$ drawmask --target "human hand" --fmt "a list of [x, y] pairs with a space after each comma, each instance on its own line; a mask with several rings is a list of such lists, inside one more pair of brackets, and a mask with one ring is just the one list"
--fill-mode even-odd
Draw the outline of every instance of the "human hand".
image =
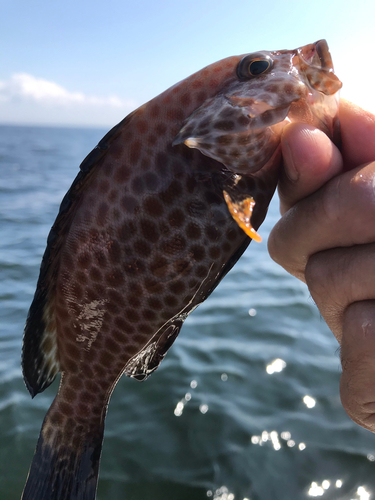
[[285, 128], [281, 142], [284, 161], [284, 167], [279, 185], [280, 209], [283, 216], [271, 232], [268, 245], [271, 257], [290, 273], [306, 283], [313, 298], [323, 317], [341, 345], [341, 361], [343, 370], [340, 385], [340, 391], [342, 403], [349, 416], [360, 425], [375, 433], [375, 116], [346, 101], [341, 101], [339, 112], [342, 140], [342, 153], [338, 150], [323, 132], [302, 124], [292, 124]]

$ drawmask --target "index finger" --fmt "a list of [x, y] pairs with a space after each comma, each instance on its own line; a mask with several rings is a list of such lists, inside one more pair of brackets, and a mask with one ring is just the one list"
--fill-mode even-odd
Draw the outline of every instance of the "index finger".
[[316, 191], [333, 177], [343, 171], [343, 163], [341, 154], [337, 148], [323, 132], [309, 125], [298, 123], [293, 123], [286, 127], [281, 138], [281, 146], [283, 158], [283, 167], [279, 180], [278, 189], [280, 200], [280, 211], [282, 215], [298, 202]]
[[339, 247], [348, 247], [375, 242], [375, 228], [373, 223], [375, 215], [374, 181], [375, 177], [375, 161], [333, 178], [315, 193], [302, 200], [288, 211], [277, 223], [269, 236], [268, 247], [271, 257], [289, 272], [305, 282], [305, 267], [312, 255], [321, 251]]

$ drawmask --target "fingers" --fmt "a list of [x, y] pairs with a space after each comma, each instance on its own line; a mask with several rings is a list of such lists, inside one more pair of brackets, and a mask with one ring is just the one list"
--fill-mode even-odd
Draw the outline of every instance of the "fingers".
[[340, 101], [339, 116], [341, 129], [342, 143], [342, 153], [347, 170], [354, 167], [375, 160], [375, 116], [352, 103], [343, 99]]
[[332, 180], [311, 196], [301, 201], [287, 212], [271, 233], [269, 243], [271, 256], [290, 272], [306, 282], [310, 292], [322, 315], [342, 346], [341, 353], [343, 371], [340, 388], [342, 403], [349, 416], [356, 422], [371, 431], [375, 432], [375, 331], [375, 168], [375, 162], [348, 172]]
[[339, 110], [342, 140], [342, 155], [324, 133], [308, 125], [294, 123], [285, 128], [281, 139], [281, 143], [284, 165], [279, 185], [280, 205], [280, 210], [282, 214], [301, 199], [314, 192], [330, 179], [342, 172], [375, 159], [375, 116], [370, 113], [347, 101], [341, 99]]
[[321, 251], [339, 247], [371, 243], [375, 240], [375, 162], [366, 166], [353, 170], [334, 178], [312, 195], [302, 200], [285, 214], [276, 225], [269, 236], [268, 247], [271, 257], [292, 274], [305, 282], [305, 269], [309, 258], [314, 254]]
[[285, 128], [281, 139], [281, 145], [283, 157], [283, 169], [278, 187], [280, 199], [280, 210], [282, 215], [291, 207], [301, 199], [309, 195], [318, 189], [325, 183], [334, 176], [340, 173], [343, 169], [342, 158], [337, 148], [323, 132], [311, 126], [297, 123], [293, 123]]
[[340, 392], [342, 403], [349, 416], [357, 423], [375, 433], [375, 362], [375, 301], [370, 301], [353, 303], [347, 309], [344, 316], [341, 355], [342, 366], [343, 370], [340, 383]]
[[284, 165], [279, 187], [282, 217], [271, 233], [268, 244], [271, 257], [288, 271], [306, 283], [322, 315], [340, 343], [343, 370], [340, 389], [343, 406], [354, 421], [374, 432], [375, 426], [375, 310], [375, 116], [346, 101], [341, 101], [339, 114], [342, 138], [341, 153], [323, 133], [305, 125], [292, 124], [285, 128], [281, 143]]
[[343, 370], [340, 383], [340, 390], [343, 407], [354, 421], [375, 433], [375, 324], [375, 288], [374, 284], [375, 268], [375, 244], [346, 248], [333, 249], [316, 254], [310, 259], [306, 268], [306, 281], [312, 296], [328, 325], [336, 336], [341, 346], [341, 361]]
[[374, 282], [375, 270], [375, 243], [365, 245], [359, 245], [347, 248], [336, 248], [315, 254], [308, 261], [305, 272], [306, 281], [311, 295], [325, 320], [341, 345], [343, 328], [346, 310], [352, 303], [375, 299], [375, 286]]

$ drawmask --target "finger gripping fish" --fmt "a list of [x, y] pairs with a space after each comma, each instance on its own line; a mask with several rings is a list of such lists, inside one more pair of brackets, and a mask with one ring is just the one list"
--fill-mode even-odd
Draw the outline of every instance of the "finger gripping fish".
[[80, 171], [62, 202], [59, 213], [49, 235], [36, 291], [25, 326], [22, 362], [25, 384], [33, 397], [50, 385], [59, 371], [61, 375], [59, 391], [45, 417], [22, 500], [93, 500], [95, 496], [106, 412], [111, 393], [122, 374], [142, 380], [155, 370], [176, 338], [186, 317], [207, 298], [245, 250], [265, 216], [277, 182], [280, 157], [278, 148], [283, 127], [293, 120], [315, 125], [332, 138], [336, 127], [337, 93], [342, 84], [335, 75], [326, 41], [320, 41], [297, 49], [255, 53], [226, 58], [207, 67], [172, 87], [132, 113], [107, 134], [81, 164]]

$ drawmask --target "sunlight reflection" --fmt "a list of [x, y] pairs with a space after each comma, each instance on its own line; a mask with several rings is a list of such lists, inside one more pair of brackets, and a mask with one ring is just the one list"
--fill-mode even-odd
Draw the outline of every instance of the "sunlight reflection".
[[370, 494], [363, 486], [359, 486], [361, 487], [358, 487], [357, 492], [356, 492], [359, 497], [359, 499], [357, 500], [369, 500], [370, 498]]
[[[302, 442], [296, 443], [292, 438], [291, 432], [287, 431], [278, 432], [274, 430], [270, 431], [264, 430], [258, 435], [251, 436], [251, 444], [263, 447], [270, 448], [272, 446], [275, 451], [282, 449], [286, 446], [290, 448], [296, 447], [296, 451], [301, 451], [301, 452], [307, 448], [306, 443]], [[308, 487], [307, 496], [312, 497], [319, 497], [330, 498], [334, 498], [334, 490], [343, 487], [343, 480], [334, 478], [330, 479], [326, 478], [321, 480], [321, 482], [316, 481], [312, 481], [310, 486]], [[368, 500], [372, 499], [372, 492], [368, 491], [364, 485], [358, 487], [354, 497], [350, 496], [345, 500]], [[367, 459], [375, 461], [375, 456], [369, 454]], [[230, 498], [228, 497], [220, 497], [213, 497], [216, 498]], [[246, 498], [245, 498], [241, 500], [251, 500]]]
[[252, 308], [249, 310], [249, 315], [252, 317], [256, 315], [257, 313], [256, 309]]
[[[270, 440], [275, 451], [279, 451], [282, 447], [280, 441], [278, 432], [274, 431], [268, 432], [264, 430], [260, 436], [251, 436], [251, 443], [256, 445], [262, 446]], [[288, 448], [293, 448], [296, 444], [289, 431], [284, 431], [280, 433], [280, 438], [285, 441]], [[298, 443], [298, 448], [301, 452], [306, 449], [306, 443]]]
[[288, 431], [283, 431], [280, 435], [282, 439], [287, 441], [290, 440], [291, 436], [291, 433]]
[[206, 414], [208, 410], [209, 409], [207, 404], [201, 404], [199, 407], [199, 409], [202, 414]]
[[[312, 482], [308, 491], [308, 495], [314, 497], [323, 496], [330, 487], [332, 482], [327, 479], [326, 479], [322, 481], [321, 485], [320, 485], [315, 481]], [[336, 488], [341, 488], [342, 484], [342, 480], [338, 479], [335, 483]], [[364, 497], [364, 499], [363, 500], [368, 500], [368, 497]], [[360, 498], [355, 500], [362, 500], [361, 496]], [[358, 495], [358, 490], [357, 493]]]
[[323, 487], [319, 486], [318, 485], [316, 482], [312, 482], [310, 488], [308, 492], [308, 495], [314, 497], [321, 496], [324, 494], [324, 490]]
[[273, 446], [276, 451], [279, 450], [280, 450], [281, 446], [278, 438], [278, 434], [276, 431], [272, 431], [270, 434], [271, 441]]
[[[234, 494], [229, 492], [228, 488], [225, 486], [223, 486], [219, 488], [214, 492], [212, 490], [208, 490], [206, 493], [207, 497], [213, 497], [213, 500], [234, 500], [235, 498]], [[248, 499], [243, 499], [246, 500]]]
[[266, 370], [268, 374], [272, 374], [276, 372], [281, 372], [287, 365], [285, 361], [281, 359], [277, 358], [279, 359], [275, 359], [271, 364], [267, 365]]
[[306, 394], [303, 398], [303, 401], [308, 408], [313, 408], [316, 404], [316, 400], [311, 397], [307, 395]]
[[[191, 400], [192, 396], [190, 392], [187, 392], [183, 398], [178, 402], [174, 410], [174, 415], [178, 417], [182, 415], [185, 405]], [[190, 385], [192, 388], [192, 383]], [[194, 382], [196, 381], [191, 381]]]
[[330, 485], [331, 484], [329, 480], [323, 480], [322, 485], [322, 486], [324, 489], [325, 490], [329, 489]]
[[[308, 496], [314, 497], [323, 496], [330, 487], [332, 482], [325, 478], [320, 485], [315, 481], [312, 482], [308, 491]], [[364, 486], [359, 486], [356, 492], [356, 497], [350, 500], [370, 500], [371, 494], [370, 492], [366, 490]], [[336, 479], [335, 484], [336, 488], [341, 488], [344, 482], [340, 479]]]
[[261, 446], [265, 443], [269, 441], [272, 443], [273, 448], [277, 451], [281, 449], [281, 445], [279, 440], [279, 436], [277, 431], [271, 431], [269, 434], [267, 431], [263, 431], [261, 436], [252, 435], [251, 439], [251, 443], [253, 444], [257, 444]]
[[[286, 445], [290, 448], [295, 447], [296, 443], [291, 437], [291, 433], [288, 431], [284, 431], [279, 434], [278, 432], [274, 430], [270, 432], [264, 430], [261, 435], [253, 435], [251, 438], [251, 444], [262, 446], [268, 442], [271, 442], [273, 448], [277, 451], [281, 449], [282, 447], [279, 437], [283, 440], [286, 441]], [[306, 449], [306, 444], [303, 442], [299, 442], [298, 447], [299, 451], [302, 451]], [[327, 489], [330, 484], [328, 479], [323, 487]]]
[[178, 402], [174, 410], [174, 415], [177, 416], [181, 416], [183, 412], [184, 406], [183, 402], [179, 401], [181, 402]]

